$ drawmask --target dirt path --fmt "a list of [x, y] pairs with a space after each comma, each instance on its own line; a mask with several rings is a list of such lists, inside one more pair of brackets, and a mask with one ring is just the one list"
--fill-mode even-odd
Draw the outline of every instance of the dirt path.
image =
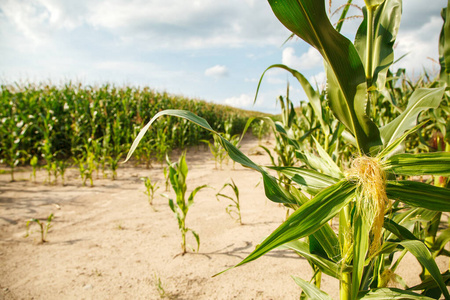
[[[297, 299], [301, 289], [291, 280], [291, 274], [309, 280], [311, 273], [308, 263], [291, 252], [276, 250], [255, 261], [215, 277], [211, 276], [238, 263], [250, 253], [260, 241], [273, 231], [285, 219], [286, 209], [265, 199], [259, 173], [238, 166], [224, 165], [222, 170], [215, 170], [211, 154], [204, 147], [188, 152], [188, 192], [198, 185], [208, 184], [212, 187], [199, 192], [187, 218], [187, 225], [199, 234], [201, 241], [200, 252], [180, 256], [180, 236], [176, 219], [167, 204], [167, 199], [158, 195], [165, 190], [162, 167], [156, 164], [153, 169], [136, 168], [131, 162], [119, 168], [119, 180], [97, 179], [94, 187], [82, 187], [77, 170], [68, 170], [67, 186], [44, 184], [45, 172], [39, 171], [37, 184], [31, 183], [29, 171], [17, 173], [17, 182], [9, 182], [9, 174], [0, 175], [0, 299], [158, 299], [164, 297], [171, 299]], [[243, 225], [236, 223], [225, 211], [229, 201], [216, 201], [215, 194], [232, 177], [240, 190]], [[39, 244], [38, 226], [33, 223], [31, 236], [24, 239], [26, 222], [31, 218], [45, 218], [52, 213], [55, 217], [48, 238], [49, 243]], [[269, 158], [257, 151], [258, 141], [252, 137], [243, 141], [242, 151], [258, 164], [269, 164]], [[155, 212], [148, 203], [144, 185], [140, 177], [149, 176], [161, 186], [154, 201]], [[408, 283], [418, 282], [418, 263], [413, 259], [406, 259], [400, 268]], [[324, 275], [323, 287], [334, 299], [338, 299], [338, 282]], [[440, 260], [439, 264], [444, 270], [448, 265], [448, 261]], [[188, 234], [188, 243], [194, 246], [195, 240]]]

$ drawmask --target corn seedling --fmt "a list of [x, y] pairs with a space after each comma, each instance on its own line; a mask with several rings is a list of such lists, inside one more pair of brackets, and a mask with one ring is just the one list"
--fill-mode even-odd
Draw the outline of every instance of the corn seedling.
[[165, 179], [165, 190], [166, 192], [170, 191], [170, 180], [169, 176], [168, 167], [164, 166], [163, 170], [163, 174]]
[[154, 284], [156, 289], [158, 293], [160, 298], [162, 299], [167, 297], [167, 295], [164, 286], [160, 277], [156, 274], [154, 274]]
[[222, 169], [222, 164], [225, 159], [227, 155], [226, 151], [222, 146], [219, 141], [215, 136], [212, 143], [208, 140], [202, 140], [200, 141], [206, 143], [209, 147], [210, 151], [214, 158], [215, 164], [215, 169]]
[[169, 200], [169, 207], [174, 212], [177, 219], [182, 240], [181, 245], [183, 256], [186, 252], [186, 233], [191, 232], [197, 243], [197, 253], [200, 246], [200, 239], [198, 234], [194, 231], [186, 226], [186, 219], [189, 209], [194, 202], [194, 198], [198, 191], [208, 186], [204, 185], [195, 188], [186, 200], [186, 196], [185, 196], [187, 189], [186, 179], [188, 174], [188, 167], [186, 161], [186, 152], [183, 152], [178, 161], [179, 162], [171, 163], [168, 157], [166, 159], [169, 171], [168, 176], [173, 189], [176, 195], [176, 201], [165, 195]]
[[35, 156], [33, 156], [30, 160], [30, 164], [32, 168], [32, 174], [30, 175], [30, 179], [34, 182], [36, 182], [36, 174], [38, 166], [38, 158]]
[[[415, 88], [408, 98], [407, 105], [403, 112], [380, 128], [372, 119], [371, 111], [378, 92], [385, 89], [388, 69], [393, 62], [393, 48], [400, 21], [402, 4], [401, 0], [365, 0], [364, 18], [356, 34], [354, 44], [336, 30], [330, 22], [324, 1], [310, 0], [267, 0], [278, 20], [294, 34], [319, 51], [324, 60], [327, 77], [327, 104], [340, 125], [334, 128], [344, 127], [346, 144], [355, 146], [355, 153], [349, 164], [338, 164], [316, 138], [311, 138], [312, 151], [305, 151], [297, 137], [286, 136], [295, 148], [304, 166], [272, 167], [278, 172], [289, 177], [293, 184], [285, 185], [259, 165], [255, 163], [215, 131], [206, 120], [188, 111], [170, 110], [158, 112], [141, 131], [130, 148], [128, 159], [145, 133], [156, 119], [166, 114], [189, 120], [217, 135], [220, 143], [233, 160], [262, 174], [266, 195], [270, 200], [295, 210], [290, 216], [235, 267], [251, 262], [272, 250], [281, 247], [290, 249], [307, 259], [314, 271], [313, 277], [309, 280], [294, 277], [294, 281], [303, 289], [302, 298], [330, 300], [330, 296], [320, 289], [322, 272], [340, 281], [340, 299], [429, 299], [443, 297], [450, 300], [445, 278], [440, 272], [433, 257], [447, 254], [437, 249], [449, 241], [447, 230], [442, 232], [432, 245], [427, 245], [422, 237], [415, 236], [416, 218], [432, 211], [431, 218], [438, 212], [449, 211], [450, 189], [408, 180], [397, 180], [397, 176], [416, 176], [421, 175], [450, 176], [450, 154], [446, 152], [418, 153], [395, 153], [407, 137], [424, 124], [417, 124], [417, 117], [425, 110], [438, 107], [448, 90], [447, 83], [441, 80], [437, 86], [429, 88]], [[409, 289], [394, 288], [389, 283], [391, 278], [398, 278], [394, 272], [405, 251], [411, 253], [429, 275], [418, 285]], [[443, 75], [448, 75], [450, 62], [448, 37], [450, 33], [450, 10], [444, 9], [443, 43], [441, 70]], [[280, 67], [291, 73], [301, 84], [311, 102], [315, 101], [315, 91], [301, 73], [283, 65], [275, 65], [268, 68]], [[333, 231], [328, 222], [336, 216], [339, 220], [338, 232]], [[397, 251], [401, 255], [393, 259]]]
[[53, 213], [52, 212], [45, 220], [42, 220], [34, 218], [27, 221], [26, 226], [27, 232], [25, 236], [26, 237], [28, 237], [30, 233], [29, 231], [31, 223], [33, 222], [37, 224], [39, 226], [41, 238], [41, 243], [43, 243], [47, 242], [46, 238], [49, 230], [52, 226], [51, 223], [54, 217]]
[[[230, 183], [225, 183], [223, 187], [219, 191], [216, 195], [217, 200], [220, 200], [220, 197], [231, 200], [233, 203], [227, 206], [226, 211], [232, 218], [237, 220], [241, 226], [242, 225], [243, 225], [241, 216], [240, 203], [239, 194], [239, 190], [232, 178]], [[227, 187], [231, 188], [234, 194], [234, 198], [223, 193], [220, 193]]]
[[155, 193], [159, 188], [159, 186], [157, 186], [157, 182], [153, 183], [151, 181], [150, 177], [141, 177], [141, 179], [144, 183], [146, 190], [144, 193], [145, 194], [148, 196], [148, 201], [151, 207], [152, 206], [153, 208], [153, 202]]

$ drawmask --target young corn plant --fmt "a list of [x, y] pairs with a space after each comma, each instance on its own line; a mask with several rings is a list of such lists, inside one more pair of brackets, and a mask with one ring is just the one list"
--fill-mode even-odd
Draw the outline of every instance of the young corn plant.
[[186, 233], [191, 232], [197, 243], [197, 247], [196, 251], [198, 252], [200, 245], [200, 239], [198, 234], [194, 231], [186, 226], [186, 219], [189, 209], [194, 202], [194, 198], [198, 191], [208, 186], [204, 185], [195, 188], [191, 193], [187, 199], [186, 198], [187, 185], [186, 181], [188, 173], [188, 167], [186, 161], [186, 152], [183, 152], [177, 162], [171, 163], [167, 155], [166, 159], [168, 167], [168, 176], [173, 189], [176, 195], [176, 201], [166, 195], [165, 195], [169, 200], [169, 207], [174, 212], [177, 219], [181, 236], [181, 240], [182, 256], [187, 252], [186, 247]]
[[[448, 241], [448, 231], [443, 231], [432, 245], [428, 245], [414, 231], [415, 219], [428, 212], [449, 212], [450, 189], [408, 180], [397, 180], [397, 176], [414, 176], [421, 175], [450, 176], [450, 154], [445, 152], [421, 153], [395, 153], [408, 136], [423, 124], [417, 124], [417, 116], [426, 109], [438, 107], [448, 88], [444, 81], [440, 87], [415, 89], [408, 99], [408, 105], [400, 115], [382, 127], [378, 127], [369, 116], [374, 97], [385, 88], [387, 71], [393, 60], [393, 47], [400, 21], [402, 2], [398, 0], [365, 0], [364, 17], [353, 44], [332, 26], [327, 14], [324, 1], [310, 0], [267, 0], [275, 15], [291, 32], [318, 50], [324, 59], [327, 77], [327, 101], [331, 111], [345, 129], [347, 143], [352, 143], [357, 150], [349, 169], [337, 164], [318, 142], [314, 142], [318, 155], [302, 157], [307, 167], [301, 168], [292, 167], [276, 168], [280, 172], [292, 177], [293, 185], [284, 186], [263, 168], [256, 164], [220, 135], [204, 119], [186, 111], [168, 110], [157, 113], [137, 136], [129, 152], [130, 156], [145, 133], [158, 117], [168, 115], [185, 118], [217, 135], [221, 144], [233, 160], [261, 173], [267, 197], [274, 202], [282, 203], [296, 211], [235, 267], [248, 263], [281, 246], [290, 248], [307, 259], [316, 272], [310, 281], [294, 277], [295, 282], [303, 289], [303, 298], [332, 299], [320, 289], [322, 272], [340, 281], [340, 299], [431, 299], [442, 296], [450, 300], [450, 295], [446, 286], [447, 276], [441, 274], [434, 259], [436, 255], [449, 254], [439, 249]], [[392, 288], [390, 279], [396, 277], [395, 270], [406, 251], [416, 257], [426, 273], [421, 284], [409, 289]], [[283, 67], [294, 75], [309, 95], [311, 89], [309, 83], [298, 71]], [[450, 60], [447, 42], [441, 64], [447, 77], [450, 72]], [[443, 29], [446, 41], [450, 40], [450, 19], [448, 10], [444, 10], [445, 21]], [[338, 232], [334, 232], [328, 222], [336, 216], [339, 220]], [[398, 251], [400, 255], [394, 262], [393, 257]]]
[[47, 242], [46, 238], [49, 230], [52, 226], [51, 223], [54, 217], [53, 213], [52, 213], [44, 220], [46, 221], [34, 218], [27, 221], [26, 226], [27, 232], [25, 236], [26, 237], [28, 237], [30, 233], [29, 228], [32, 222], [34, 222], [39, 226], [40, 230], [41, 239], [41, 243], [43, 243]]
[[153, 183], [152, 182], [150, 178], [151, 177], [141, 177], [141, 179], [144, 183], [146, 190], [144, 193], [148, 196], [148, 201], [151, 207], [152, 206], [153, 208], [153, 202], [156, 191], [160, 188], [159, 187], [157, 184], [157, 182]]
[[32, 174], [30, 175], [30, 179], [34, 182], [36, 182], [36, 174], [38, 167], [38, 158], [35, 156], [33, 156], [30, 160], [30, 164], [32, 168]]
[[[233, 179], [231, 179], [231, 183], [225, 183], [223, 187], [219, 191], [216, 195], [217, 200], [220, 200], [220, 197], [231, 200], [233, 204], [229, 204], [226, 209], [226, 211], [230, 216], [231, 218], [235, 219], [240, 223], [238, 224], [243, 225], [240, 207], [239, 190], [235, 183]], [[227, 186], [231, 188], [234, 194], [234, 198], [223, 193], [222, 192]]]
[[214, 136], [213, 139], [213, 143], [208, 140], [201, 140], [201, 142], [208, 144], [210, 151], [214, 158], [215, 164], [215, 169], [222, 169], [222, 165], [227, 155], [226, 151], [222, 146], [219, 140]]

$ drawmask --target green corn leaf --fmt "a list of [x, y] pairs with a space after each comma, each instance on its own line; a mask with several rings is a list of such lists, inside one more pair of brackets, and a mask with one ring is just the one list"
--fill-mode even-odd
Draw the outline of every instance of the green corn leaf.
[[306, 192], [312, 195], [315, 195], [319, 192], [325, 188], [338, 182], [338, 179], [329, 176], [314, 170], [307, 169], [303, 168], [293, 167], [268, 167], [285, 175], [305, 189]]
[[198, 191], [199, 191], [204, 188], [211, 188], [207, 185], [201, 185], [203, 186], [199, 186], [194, 189], [191, 193], [188, 198], [188, 207], [192, 205], [194, 200], [194, 198]]
[[296, 251], [300, 255], [311, 261], [324, 273], [335, 278], [340, 279], [340, 275], [342, 271], [341, 265], [328, 259], [315, 254], [311, 254], [308, 243], [302, 241], [296, 240], [297, 241], [292, 241], [285, 244], [280, 247], [280, 249], [290, 249]]
[[[418, 290], [431, 289], [436, 288], [440, 290], [439, 287], [436, 282], [432, 277], [428, 276], [421, 282], [421, 283], [417, 285], [410, 288], [408, 289], [413, 290]], [[446, 273], [441, 274], [443, 278], [443, 279], [447, 284], [447, 286], [450, 282], [450, 275], [449, 271], [444, 272]]]
[[[373, 74], [370, 74], [373, 82], [379, 90], [383, 89], [385, 87], [387, 71], [394, 61], [394, 54], [393, 49], [400, 23], [402, 6], [402, 0], [391, 0], [389, 1], [376, 1], [379, 2], [384, 2], [380, 6], [375, 9], [373, 22], [374, 26], [372, 52], [372, 66]], [[364, 8], [364, 19], [357, 32], [355, 38], [355, 46], [363, 62], [366, 62], [367, 48], [367, 10]]]
[[392, 300], [390, 299], [397, 300], [430, 300], [434, 299], [429, 297], [418, 294], [412, 292], [394, 288], [376, 288], [378, 289], [373, 289], [367, 292], [359, 292], [357, 299], [361, 299], [384, 300]]
[[268, 67], [263, 73], [258, 84], [258, 85], [255, 97], [255, 102], [257, 97], [259, 90], [263, 77], [267, 71], [273, 68], [280, 68], [285, 70], [291, 73], [298, 81], [301, 85], [314, 111], [316, 116], [318, 119], [325, 134], [329, 134], [329, 127], [323, 119], [322, 112], [322, 107], [319, 92], [315, 91], [307, 79], [299, 72], [285, 65], [281, 64], [275, 64]]
[[275, 0], [269, 0], [272, 10], [281, 23], [294, 33], [319, 51], [323, 57], [327, 65], [328, 91], [330, 107], [336, 116], [356, 138], [359, 150], [369, 154], [370, 148], [381, 144], [378, 128], [366, 115], [366, 83], [364, 67], [356, 50], [351, 42], [333, 28], [327, 15], [324, 1], [290, 0], [281, 1]]
[[339, 168], [329, 156], [322, 148], [323, 152], [319, 150], [322, 147], [317, 147], [322, 156], [317, 156], [319, 155], [309, 152], [304, 152], [296, 151], [296, 155], [301, 161], [312, 169], [318, 171], [322, 172], [330, 177], [339, 178], [343, 178], [343, 174]]
[[316, 231], [313, 235], [321, 245], [323, 249], [327, 254], [330, 259], [336, 262], [340, 261], [341, 257], [340, 249], [339, 245], [339, 241], [335, 233], [329, 224], [324, 224], [320, 229]]
[[[335, 233], [331, 227], [330, 224], [326, 223], [315, 232], [309, 236], [310, 240], [313, 239], [317, 240], [322, 248], [323, 251], [327, 254], [328, 258], [336, 262], [340, 261], [341, 257], [339, 241]], [[301, 201], [300, 205], [306, 204], [309, 200], [305, 195], [295, 188], [293, 186], [290, 190], [290, 193], [294, 195], [298, 199]]]
[[344, 176], [341, 170], [338, 165], [334, 162], [331, 156], [324, 150], [322, 146], [316, 139], [316, 138], [312, 137], [315, 143], [316, 149], [321, 159], [324, 160], [325, 164], [327, 165], [327, 169], [329, 169], [324, 173], [337, 178], [343, 178]]
[[312, 234], [316, 231], [333, 217], [346, 205], [350, 202], [354, 195], [356, 187], [353, 182], [343, 180], [324, 190], [309, 201], [301, 206], [282, 224], [268, 237], [262, 243], [258, 245], [254, 251], [235, 267], [242, 265], [258, 258], [271, 250], [280, 246], [286, 243]]
[[365, 264], [365, 260], [369, 247], [369, 235], [370, 227], [366, 219], [359, 213], [354, 222], [354, 235], [353, 240], [358, 242], [353, 242], [353, 261], [352, 284], [352, 295], [357, 295], [359, 291], [364, 269]]
[[192, 229], [188, 229], [189, 232], [190, 230], [193, 235], [197, 243], [197, 249], [196, 253], [197, 252], [199, 251], [200, 243], [200, 238], [198, 234], [193, 230]]
[[300, 286], [308, 297], [311, 299], [324, 300], [332, 300], [332, 299], [329, 295], [322, 291], [317, 287], [315, 285], [308, 282], [298, 277], [292, 276], [296, 284]]
[[439, 253], [445, 246], [450, 240], [450, 228], [447, 228], [440, 233], [438, 237], [435, 241], [432, 248], [432, 251], [434, 251], [437, 253]]
[[411, 206], [423, 208], [434, 211], [450, 212], [450, 189], [438, 187], [418, 182], [410, 181], [388, 181], [386, 188], [386, 193], [389, 199], [396, 200]]
[[384, 158], [395, 152], [395, 151], [404, 141], [409, 135], [417, 130], [423, 126], [427, 122], [422, 122], [416, 126], [411, 129], [407, 131], [400, 137], [393, 142], [388, 146], [381, 151], [377, 156], [379, 158]]
[[450, 295], [447, 289], [444, 281], [441, 275], [438, 267], [430, 252], [423, 242], [415, 240], [410, 240], [406, 241], [403, 241], [399, 243], [405, 247], [408, 251], [416, 257], [420, 264], [424, 266], [429, 272], [431, 276], [436, 282], [443, 293], [446, 299], [450, 299]]
[[158, 118], [165, 115], [180, 117], [188, 120], [206, 129], [219, 137], [219, 140], [221, 144], [228, 153], [230, 158], [244, 166], [255, 170], [262, 173], [266, 196], [271, 200], [279, 203], [298, 204], [297, 200], [285, 190], [277, 184], [277, 180], [258, 165], [251, 160], [232, 144], [221, 136], [219, 133], [213, 130], [206, 120], [188, 111], [180, 110], [165, 110], [156, 114], [141, 130], [133, 143], [127, 155], [125, 162], [128, 161], [132, 154], [135, 150], [139, 143], [154, 121]]
[[395, 235], [401, 240], [415, 240], [417, 239], [409, 230], [390, 219], [386, 218], [385, 219], [383, 225], [383, 227]]
[[446, 176], [450, 176], [450, 152], [432, 152], [430, 153], [408, 154], [398, 154], [391, 157], [384, 162], [383, 165], [386, 171], [399, 175], [415, 176], [426, 175]]
[[396, 118], [388, 124], [380, 128], [381, 137], [383, 141], [383, 145], [387, 147], [403, 134], [406, 131], [417, 125], [417, 118], [420, 113], [430, 108], [437, 108], [441, 102], [445, 89], [446, 88], [418, 88], [413, 93], [410, 98], [406, 109]]

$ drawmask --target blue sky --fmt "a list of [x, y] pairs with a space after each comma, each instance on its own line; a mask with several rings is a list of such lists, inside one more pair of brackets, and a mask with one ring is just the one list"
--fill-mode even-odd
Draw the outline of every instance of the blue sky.
[[[267, 1], [253, 0], [191, 0], [0, 0], [0, 82], [5, 83], [49, 82], [60, 85], [69, 81], [92, 85], [111, 83], [118, 85], [148, 86], [156, 90], [259, 111], [277, 113], [276, 96], [285, 94], [288, 79], [291, 87], [291, 99], [296, 102], [306, 99], [299, 86], [291, 76], [280, 70], [266, 73], [256, 105], [252, 105], [258, 81], [263, 71], [271, 64], [283, 63], [302, 72], [312, 83], [317, 82], [320, 87], [324, 81], [323, 64], [320, 55], [301, 40], [295, 39], [283, 45], [289, 33], [274, 16]], [[403, 14], [395, 52], [396, 57], [410, 53], [393, 68], [406, 67], [412, 77], [419, 75], [424, 67], [432, 73], [438, 73], [438, 65], [427, 57], [438, 60], [437, 44], [441, 26], [440, 9], [447, 5], [447, 0], [404, 0]], [[343, 33], [351, 39], [361, 19], [357, 19], [344, 25]], [[331, 12], [345, 1], [334, 0]], [[357, 8], [351, 10], [350, 15], [362, 15]], [[363, 0], [354, 0], [355, 4], [363, 5]]]

